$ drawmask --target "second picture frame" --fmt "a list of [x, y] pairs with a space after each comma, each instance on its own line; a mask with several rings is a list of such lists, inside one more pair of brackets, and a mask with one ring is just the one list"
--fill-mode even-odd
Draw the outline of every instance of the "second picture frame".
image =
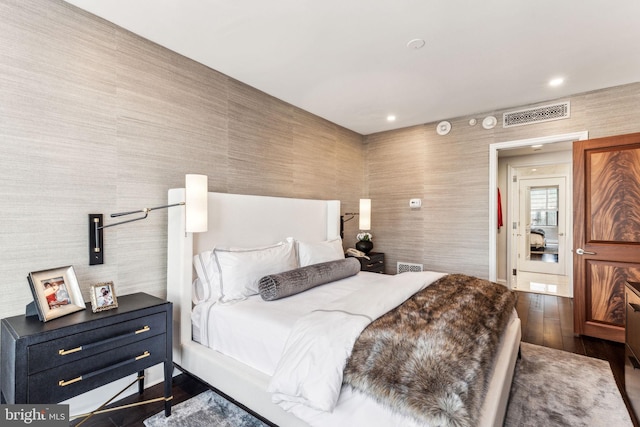
[[91, 285], [90, 292], [92, 307], [93, 312], [98, 312], [115, 308], [118, 306], [114, 283], [112, 282], [105, 282]]

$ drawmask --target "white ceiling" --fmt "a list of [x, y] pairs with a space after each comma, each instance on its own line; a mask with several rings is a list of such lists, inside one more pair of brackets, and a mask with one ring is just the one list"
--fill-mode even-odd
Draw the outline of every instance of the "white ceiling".
[[[381, 131], [526, 105], [587, 91], [640, 81], [640, 0], [626, 0], [320, 0], [65, 0], [148, 39], [289, 103], [364, 135]], [[427, 42], [422, 49], [407, 48], [407, 43], [416, 37]], [[553, 77], [565, 77], [565, 85], [553, 88], [546, 84]], [[392, 124], [385, 119], [390, 113], [398, 118]]]

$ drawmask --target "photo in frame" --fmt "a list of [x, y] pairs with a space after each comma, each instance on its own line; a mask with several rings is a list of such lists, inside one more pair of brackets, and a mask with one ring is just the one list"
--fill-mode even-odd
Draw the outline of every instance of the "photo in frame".
[[34, 303], [40, 321], [46, 322], [53, 319], [85, 309], [86, 305], [82, 296], [75, 272], [72, 266], [67, 266], [58, 268], [33, 272], [29, 274], [28, 279], [34, 299]]
[[90, 292], [93, 313], [111, 309], [118, 307], [117, 299], [113, 282], [105, 282], [91, 285]]

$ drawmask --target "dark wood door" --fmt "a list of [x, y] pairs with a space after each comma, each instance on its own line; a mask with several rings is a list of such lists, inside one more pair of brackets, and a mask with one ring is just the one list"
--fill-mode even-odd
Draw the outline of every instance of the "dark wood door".
[[576, 333], [624, 343], [625, 309], [624, 289], [626, 281], [640, 281], [640, 133], [573, 142], [574, 188], [574, 328]]

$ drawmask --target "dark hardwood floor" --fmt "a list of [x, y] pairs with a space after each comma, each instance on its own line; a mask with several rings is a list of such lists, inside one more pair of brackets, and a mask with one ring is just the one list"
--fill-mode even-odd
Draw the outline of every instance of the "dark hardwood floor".
[[[69, 426], [96, 427], [144, 427], [143, 421], [155, 414], [164, 411], [164, 402], [161, 401], [119, 410], [94, 415], [85, 421], [81, 419], [77, 419], [71, 422]], [[173, 377], [172, 401], [172, 405], [176, 405], [208, 389], [207, 385], [188, 375], [184, 374]], [[135, 394], [118, 401], [109, 406], [125, 405], [156, 398], [163, 396], [163, 385], [159, 384], [145, 389], [142, 395]]]
[[[576, 337], [573, 332], [573, 300], [569, 298], [522, 292], [518, 292], [517, 312], [522, 322], [522, 341], [575, 353], [608, 361], [619, 389], [627, 406], [629, 405], [624, 388], [624, 344], [588, 337]], [[135, 427], [142, 427], [144, 419], [163, 410], [163, 403], [159, 402], [112, 412], [95, 415], [81, 425], [87, 427]], [[173, 392], [173, 406], [206, 390], [207, 386], [196, 379], [185, 374], [174, 377]], [[122, 400], [116, 404], [128, 403], [162, 396], [162, 385], [147, 388], [142, 396], [134, 395]], [[635, 427], [640, 426], [632, 411], [630, 411]], [[80, 422], [76, 420], [70, 424], [76, 427]]]

